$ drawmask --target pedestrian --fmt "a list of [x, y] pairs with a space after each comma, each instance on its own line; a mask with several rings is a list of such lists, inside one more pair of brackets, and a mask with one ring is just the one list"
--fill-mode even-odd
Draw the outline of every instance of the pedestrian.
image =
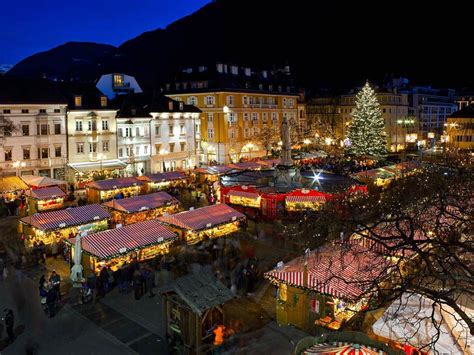
[[56, 240], [51, 244], [51, 253], [55, 260], [57, 257], [58, 251], [59, 247], [58, 249], [58, 244]]
[[50, 288], [47, 292], [46, 299], [46, 303], [48, 308], [49, 316], [47, 317], [51, 318], [54, 317], [55, 313], [56, 304], [57, 298], [57, 291], [53, 288], [55, 287], [50, 287]]
[[13, 310], [9, 309], [5, 308], [7, 309], [4, 309], [4, 313], [2, 318], [3, 322], [4, 322], [8, 337], [8, 343], [12, 343], [14, 340], [14, 334], [13, 330], [14, 324], [14, 317]]
[[145, 274], [146, 280], [145, 278], [146, 286], [147, 291], [148, 289], [149, 296], [150, 298], [155, 296], [154, 292], [153, 294], [154, 275], [154, 270], [148, 265], [146, 265], [145, 268], [146, 273]]
[[109, 287], [109, 275], [106, 266], [104, 266], [101, 271], [99, 276], [102, 286], [102, 292], [105, 297], [106, 292], [107, 293], [108, 293]]
[[108, 287], [109, 291], [113, 288], [115, 284], [114, 283], [115, 281], [114, 274], [110, 266], [107, 267], [108, 279]]
[[61, 279], [59, 273], [58, 275], [54, 269], [49, 279], [49, 281], [51, 284], [53, 289], [57, 292], [57, 296], [58, 300], [61, 300], [61, 296], [60, 289]]
[[91, 293], [93, 304], [95, 304], [96, 298], [96, 277], [94, 273], [91, 273], [87, 278], [87, 286], [91, 292]]
[[133, 274], [133, 284], [134, 294], [135, 300], [139, 300], [141, 298], [142, 282], [142, 278], [140, 273], [139, 270], [135, 270]]

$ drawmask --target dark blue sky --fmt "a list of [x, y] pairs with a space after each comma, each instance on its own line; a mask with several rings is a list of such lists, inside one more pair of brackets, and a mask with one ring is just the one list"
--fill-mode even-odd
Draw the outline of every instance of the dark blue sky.
[[174, 21], [195, 11], [211, 0], [61, 0], [3, 0], [0, 5], [0, 64], [14, 64], [26, 57], [35, 53], [46, 50], [69, 41], [86, 41], [110, 44], [116, 46], [138, 35], [143, 32], [165, 26]]

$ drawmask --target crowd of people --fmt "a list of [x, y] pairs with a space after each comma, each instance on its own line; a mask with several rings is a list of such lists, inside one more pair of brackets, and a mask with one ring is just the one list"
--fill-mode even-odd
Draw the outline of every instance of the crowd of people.
[[22, 214], [22, 212], [26, 207], [26, 199], [25, 192], [23, 189], [22, 191], [16, 192], [6, 195], [4, 194], [0, 195], [0, 217], [14, 216], [18, 216]]
[[53, 270], [49, 278], [47, 280], [45, 275], [42, 275], [39, 281], [39, 295], [42, 306], [49, 318], [51, 318], [55, 316], [58, 303], [61, 299], [61, 292], [60, 288], [61, 284], [61, 278], [59, 274], [54, 270]]

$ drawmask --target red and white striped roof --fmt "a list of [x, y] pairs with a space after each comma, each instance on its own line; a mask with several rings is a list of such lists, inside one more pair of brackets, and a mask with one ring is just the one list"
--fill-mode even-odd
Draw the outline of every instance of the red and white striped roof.
[[[133, 224], [123, 227], [100, 232], [81, 237], [81, 245], [83, 250], [101, 259], [106, 259], [118, 254], [125, 254], [135, 250], [142, 249], [152, 245], [173, 241], [177, 239], [177, 235], [167, 229], [155, 220], [150, 220]], [[69, 241], [73, 246], [75, 243], [75, 238], [71, 238]]]
[[164, 223], [170, 225], [183, 229], [197, 231], [215, 227], [217, 225], [228, 223], [237, 220], [244, 220], [246, 216], [225, 204], [219, 204], [217, 205], [212, 205], [200, 208], [194, 210], [186, 211], [171, 215], [160, 217], [159, 220]]
[[368, 346], [358, 344], [343, 342], [336, 342], [332, 344], [328, 343], [324, 343], [316, 344], [303, 351], [304, 355], [316, 354], [323, 355], [382, 355], [386, 353], [378, 349]]
[[124, 199], [115, 199], [102, 204], [104, 206], [116, 210], [128, 213], [133, 213], [145, 210], [148, 210], [162, 207], [168, 205], [175, 204], [179, 204], [178, 200], [165, 192], [157, 192], [151, 194], [132, 197]]
[[324, 196], [320, 195], [321, 196], [286, 196], [285, 201], [286, 199], [286, 202], [300, 203], [303, 202], [325, 202], [326, 200]]
[[179, 180], [186, 179], [186, 176], [184, 172], [178, 171], [173, 171], [171, 172], [166, 172], [154, 174], [150, 174], [138, 177], [139, 180], [150, 182], [163, 182]]
[[105, 180], [101, 180], [87, 183], [85, 187], [91, 188], [97, 190], [105, 191], [117, 189], [124, 188], [132, 186], [140, 186], [144, 184], [143, 182], [138, 179], [134, 177], [125, 177], [123, 178], [111, 179]]
[[66, 193], [61, 189], [57, 186], [51, 186], [53, 187], [48, 187], [39, 189], [29, 190], [25, 194], [34, 199], [41, 200], [46, 200], [61, 197], [65, 197]]
[[92, 204], [83, 206], [65, 209], [34, 214], [34, 215], [22, 218], [21, 220], [24, 224], [31, 225], [36, 228], [42, 230], [53, 230], [86, 224], [96, 221], [104, 220], [111, 217], [109, 213], [102, 207], [98, 204]]
[[[385, 259], [375, 253], [366, 250], [356, 245], [352, 245], [350, 249], [345, 250], [343, 246], [337, 245], [324, 247], [314, 251], [305, 257], [300, 257], [293, 260], [288, 263], [265, 274], [266, 278], [276, 279], [294, 286], [303, 287], [325, 294], [340, 298], [355, 300], [372, 287], [372, 282], [384, 272], [388, 265]], [[307, 265], [306, 281], [304, 270], [305, 258]]]

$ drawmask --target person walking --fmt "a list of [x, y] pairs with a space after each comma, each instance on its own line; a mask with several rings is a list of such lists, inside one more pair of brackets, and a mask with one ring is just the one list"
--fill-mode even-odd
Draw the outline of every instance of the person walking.
[[55, 316], [56, 303], [57, 299], [57, 291], [53, 288], [55, 287], [52, 287], [48, 290], [46, 298], [46, 303], [48, 308], [49, 316], [47, 317], [51, 318]]
[[139, 270], [136, 269], [133, 274], [133, 284], [134, 294], [135, 300], [139, 300], [141, 298], [142, 282], [142, 278]]
[[61, 280], [59, 273], [58, 275], [54, 269], [49, 279], [49, 281], [51, 284], [53, 288], [57, 293], [57, 296], [58, 300], [61, 300], [61, 294], [60, 290]]
[[108, 293], [109, 287], [109, 274], [107, 268], [104, 266], [101, 271], [99, 276], [101, 281], [102, 287], [102, 292], [104, 296]]
[[5, 326], [7, 333], [8, 339], [8, 343], [12, 343], [14, 340], [14, 334], [13, 330], [14, 324], [14, 317], [13, 310], [9, 309], [5, 308], [7, 309], [4, 309], [4, 313], [2, 319], [5, 325]]
[[91, 273], [87, 278], [87, 286], [91, 292], [91, 295], [92, 299], [94, 305], [96, 301], [96, 277], [94, 273]]

